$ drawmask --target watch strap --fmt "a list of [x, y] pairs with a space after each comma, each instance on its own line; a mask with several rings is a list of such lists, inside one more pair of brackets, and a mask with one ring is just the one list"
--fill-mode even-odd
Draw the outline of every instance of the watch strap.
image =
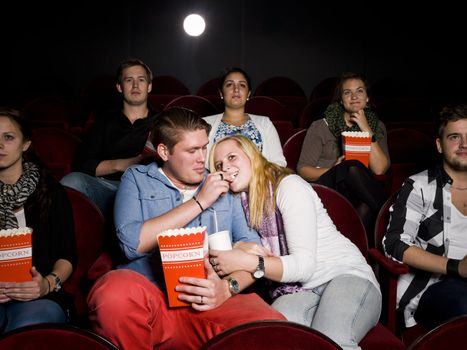
[[56, 292], [60, 290], [62, 286], [62, 283], [60, 278], [56, 273], [52, 272], [49, 274], [54, 277], [55, 284], [54, 291]]
[[253, 277], [257, 279], [261, 278], [264, 276], [265, 270], [264, 257], [260, 255], [256, 255], [258, 256], [258, 264], [254, 273], [253, 272]]

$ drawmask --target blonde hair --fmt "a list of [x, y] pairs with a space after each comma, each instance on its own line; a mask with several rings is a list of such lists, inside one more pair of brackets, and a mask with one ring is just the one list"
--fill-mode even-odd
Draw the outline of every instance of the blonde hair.
[[[249, 183], [248, 197], [249, 199], [249, 226], [255, 229], [260, 229], [264, 215], [272, 214], [275, 210], [276, 206], [276, 194], [278, 185], [282, 179], [286, 176], [294, 173], [291, 169], [280, 166], [267, 160], [261, 153], [253, 142], [245, 136], [239, 134], [232, 136], [225, 137], [212, 146], [209, 158], [209, 165], [211, 173], [217, 171], [215, 167], [214, 158], [214, 153], [217, 145], [228, 140], [234, 140], [240, 148], [250, 160], [251, 168], [251, 177]], [[270, 189], [272, 189], [272, 199]]]

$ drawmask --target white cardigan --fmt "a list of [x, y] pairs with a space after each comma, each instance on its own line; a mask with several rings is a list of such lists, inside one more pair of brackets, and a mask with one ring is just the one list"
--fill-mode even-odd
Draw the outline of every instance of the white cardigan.
[[301, 282], [304, 288], [313, 288], [327, 282], [340, 275], [348, 274], [358, 276], [372, 282], [379, 291], [379, 285], [372, 269], [368, 264], [358, 248], [347, 238], [339, 232], [329, 216], [319, 197], [310, 184], [297, 175], [289, 175], [282, 180], [278, 186], [276, 200], [277, 206], [282, 216], [289, 254], [280, 257], [283, 267], [283, 273], [281, 281], [285, 283], [294, 282]]
[[[263, 148], [262, 153], [266, 159], [281, 166], [286, 166], [286, 160], [283, 154], [282, 147], [277, 131], [269, 117], [249, 114], [250, 118], [255, 125], [262, 136], [263, 144]], [[214, 143], [214, 138], [224, 113], [203, 117], [212, 127], [209, 136], [208, 152], [207, 154], [206, 165], [208, 166], [209, 155], [211, 147]]]

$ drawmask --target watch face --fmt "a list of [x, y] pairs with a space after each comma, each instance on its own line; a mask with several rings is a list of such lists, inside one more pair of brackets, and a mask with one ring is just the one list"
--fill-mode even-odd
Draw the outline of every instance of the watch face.
[[231, 278], [229, 281], [229, 288], [232, 294], [238, 294], [240, 291], [239, 285], [237, 281], [235, 279]]
[[264, 270], [256, 270], [253, 274], [253, 276], [257, 279], [262, 278], [264, 275]]

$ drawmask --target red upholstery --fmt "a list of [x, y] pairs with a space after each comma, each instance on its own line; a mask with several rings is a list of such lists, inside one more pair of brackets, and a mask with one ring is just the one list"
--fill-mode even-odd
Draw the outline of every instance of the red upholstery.
[[300, 130], [300, 129], [295, 128], [292, 123], [292, 122], [284, 120], [273, 120], [272, 122], [278, 133], [282, 145], [284, 145], [287, 140], [294, 134]]
[[384, 121], [427, 121], [432, 114], [431, 108], [433, 107], [430, 101], [424, 98], [409, 96], [395, 96], [393, 97], [385, 98], [378, 101], [374, 101], [376, 105], [375, 109], [380, 119]]
[[197, 95], [204, 97], [213, 103], [219, 111], [224, 111], [224, 103], [220, 96], [219, 87], [220, 81], [220, 77], [216, 77], [207, 81], [201, 85], [196, 94]]
[[328, 77], [319, 82], [312, 90], [310, 97], [310, 102], [320, 99], [325, 99], [331, 101], [334, 95], [335, 91], [340, 79], [339, 77]]
[[302, 87], [297, 82], [290, 78], [281, 76], [277, 76], [265, 80], [259, 84], [254, 93], [254, 96], [267, 96], [272, 97], [279, 101], [285, 108], [287, 119], [291, 121], [296, 126], [298, 126], [298, 121], [300, 113], [307, 103], [308, 99]]
[[406, 345], [387, 328], [381, 323], [378, 323], [375, 327], [370, 330], [367, 334], [361, 341], [358, 345], [364, 350], [402, 350], [406, 349]]
[[406, 178], [433, 165], [437, 158], [437, 151], [435, 145], [435, 140], [424, 133], [415, 129], [405, 128], [399, 128], [397, 129], [392, 129], [388, 131], [388, 148], [391, 160], [391, 174], [392, 180], [391, 189], [391, 193], [399, 189]]
[[90, 331], [69, 325], [61, 324], [37, 324], [20, 328], [4, 334], [0, 336], [0, 349], [5, 350], [64, 350], [118, 350], [118, 348], [110, 342], [102, 337]]
[[276, 76], [267, 79], [260, 83], [257, 87], [254, 94], [256, 96], [304, 96], [306, 99], [306, 95], [302, 87], [297, 82], [290, 78], [282, 76]]
[[326, 98], [322, 98], [320, 99], [316, 99], [306, 105], [303, 109], [300, 114], [299, 121], [299, 126], [302, 128], [308, 128], [312, 123], [314, 121], [324, 117], [324, 113], [326, 109], [330, 103], [330, 100]]
[[167, 104], [168, 104], [176, 98], [177, 98], [183, 95], [175, 94], [157, 94], [151, 93], [149, 94], [148, 95], [148, 101], [152, 108], [157, 112], [163, 110]]
[[181, 96], [176, 98], [170, 102], [164, 107], [167, 109], [173, 107], [183, 107], [191, 110], [203, 117], [219, 113], [219, 111], [213, 103], [207, 99], [201, 96], [193, 95], [187, 95]]
[[99, 114], [102, 112], [116, 108], [120, 109], [122, 104], [121, 99], [121, 94], [117, 91], [116, 86], [117, 81], [114, 75], [101, 75], [95, 77], [90, 81], [86, 85], [81, 91], [79, 104], [83, 110], [82, 112], [87, 116], [91, 112]]
[[[312, 184], [313, 188], [317, 193], [321, 200], [329, 215], [339, 231], [353, 242], [360, 250], [364, 257], [368, 258], [368, 244], [364, 226], [358, 214], [353, 206], [346, 198], [336, 191], [323, 185], [316, 184]], [[388, 329], [379, 323], [361, 340], [360, 345], [363, 350], [382, 349], [392, 350], [399, 349], [405, 349], [405, 345]]]
[[58, 180], [59, 180], [65, 175], [71, 172], [71, 165], [77, 148], [81, 141], [80, 139], [69, 131], [58, 128], [48, 128], [45, 127], [33, 129], [32, 140], [32, 144], [35, 151], [39, 157], [51, 171], [53, 176]]
[[375, 247], [369, 250], [369, 255], [372, 260], [378, 264], [378, 277], [380, 281], [383, 298], [383, 302], [382, 319], [385, 325], [394, 333], [396, 332], [396, 294], [397, 280], [400, 274], [404, 274], [408, 272], [408, 266], [394, 261], [386, 257], [383, 252], [382, 241], [386, 231], [389, 220], [389, 210], [396, 199], [398, 194], [398, 191], [391, 195], [381, 208], [376, 219], [374, 235]]
[[300, 114], [303, 109], [306, 105], [308, 101], [307, 101], [306, 97], [302, 96], [276, 95], [278, 96], [271, 96], [284, 105], [286, 113], [287, 119], [291, 121], [294, 125], [294, 126], [298, 127]]
[[268, 96], [252, 96], [247, 102], [245, 108], [246, 113], [254, 114], [269, 117], [272, 121], [281, 120], [287, 120], [285, 108], [280, 102], [273, 98]]
[[246, 323], [229, 329], [219, 334], [206, 343], [202, 348], [204, 350], [229, 350], [233, 349], [252, 350], [272, 350], [295, 349], [337, 350], [342, 348], [325, 335], [308, 327], [291, 322], [285, 321], [256, 321], [254, 322]]
[[225, 108], [223, 99], [221, 99], [220, 95], [217, 93], [218, 94], [208, 95], [201, 96], [207, 99], [212, 103], [213, 103], [217, 110], [220, 112], [224, 111], [224, 107]]
[[172, 76], [168, 75], [163, 75], [159, 76], [155, 76], [152, 81], [152, 87], [151, 94], [172, 95], [186, 95], [190, 94], [189, 89], [178, 79]]
[[435, 350], [444, 349], [448, 350], [467, 349], [466, 335], [467, 333], [467, 315], [454, 318], [440, 325], [416, 340], [407, 350]]
[[202, 84], [199, 88], [196, 94], [200, 96], [212, 95], [216, 95], [219, 96], [219, 88], [220, 80], [219, 76], [214, 78], [210, 79]]
[[386, 232], [390, 217], [389, 209], [397, 198], [399, 191], [392, 193], [380, 210], [376, 219], [374, 236], [375, 244], [375, 248], [369, 249], [369, 255], [371, 260], [377, 264], [378, 277], [381, 287], [383, 299], [382, 321], [392, 333], [401, 333], [401, 337], [406, 345], [408, 345], [417, 337], [427, 331], [418, 325], [404, 330], [398, 330], [396, 316], [397, 294], [397, 282], [399, 276], [409, 272], [409, 268], [406, 264], [402, 264], [386, 257], [383, 250], [382, 241]]
[[342, 234], [348, 238], [358, 247], [365, 258], [368, 258], [368, 243], [365, 228], [358, 214], [353, 206], [346, 198], [336, 191], [328, 187], [317, 184], [312, 184], [313, 188], [320, 198], [323, 204], [336, 227]]
[[22, 111], [24, 115], [28, 120], [33, 128], [40, 127], [59, 127], [67, 130], [70, 124], [75, 118], [75, 109], [73, 104], [70, 99], [54, 96], [46, 96], [44, 97], [40, 97], [30, 101], [24, 107]]
[[65, 187], [72, 206], [77, 248], [77, 263], [71, 277], [64, 284], [64, 289], [73, 296], [74, 304], [78, 318], [87, 315], [87, 307], [86, 298], [89, 287], [88, 272], [103, 251], [105, 234], [104, 225], [104, 218], [97, 206], [83, 194], [71, 188]]
[[283, 154], [286, 159], [287, 163], [287, 167], [295, 171], [297, 166], [301, 151], [303, 142], [305, 138], [307, 130], [305, 129], [301, 129], [294, 134], [287, 140], [283, 146]]
[[385, 126], [388, 131], [393, 129], [404, 128], [414, 129], [422, 132], [426, 134], [427, 136], [432, 137], [437, 134], [435, 133], [436, 124], [434, 120], [432, 121], [426, 120], [428, 121], [393, 121], [389, 120], [384, 122]]

